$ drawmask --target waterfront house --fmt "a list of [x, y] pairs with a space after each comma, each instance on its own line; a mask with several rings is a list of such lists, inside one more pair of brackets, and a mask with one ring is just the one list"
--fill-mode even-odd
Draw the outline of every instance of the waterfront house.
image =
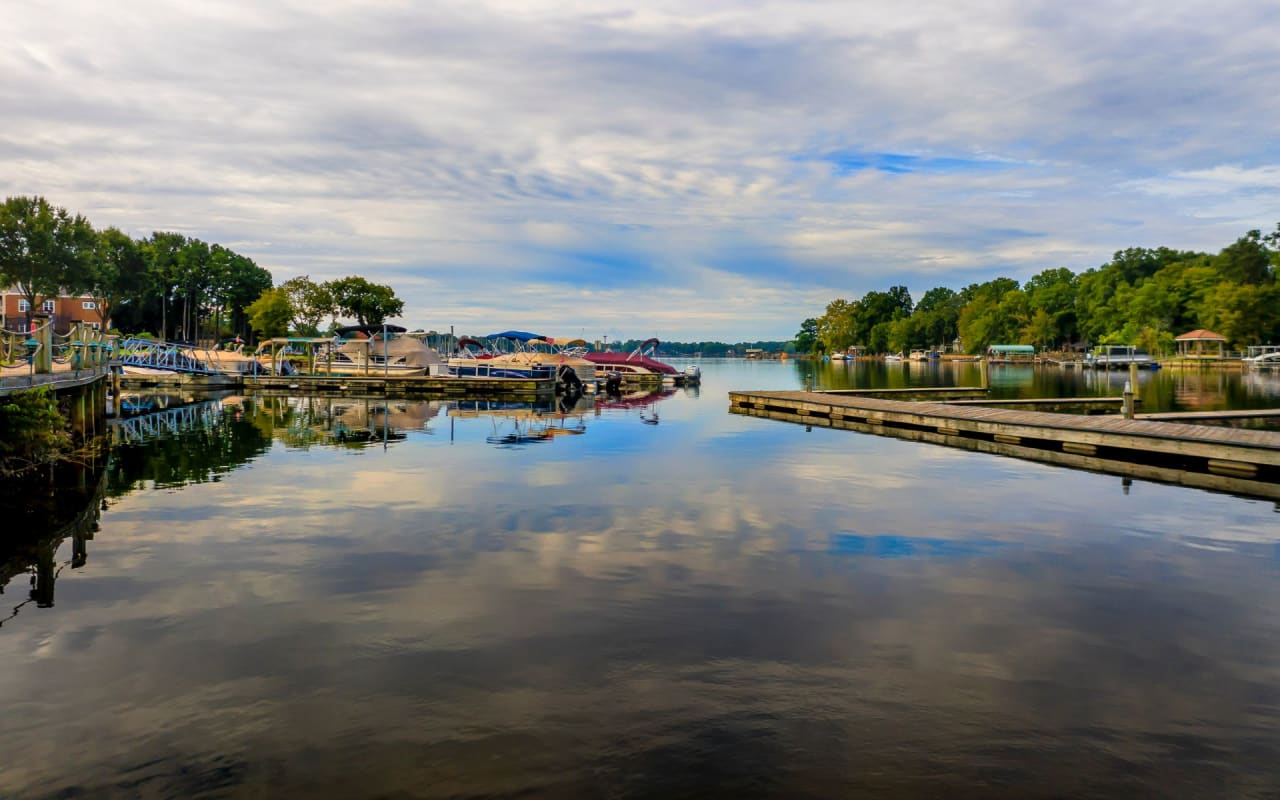
[[[42, 318], [37, 324], [43, 324], [43, 318], [53, 319], [55, 333], [66, 334], [75, 324], [84, 324], [93, 329], [100, 329], [110, 320], [102, 318], [101, 301], [90, 295], [61, 295], [51, 298], [37, 297], [32, 316]], [[15, 287], [7, 287], [0, 295], [0, 328], [11, 331], [25, 331], [28, 317], [28, 299]]]

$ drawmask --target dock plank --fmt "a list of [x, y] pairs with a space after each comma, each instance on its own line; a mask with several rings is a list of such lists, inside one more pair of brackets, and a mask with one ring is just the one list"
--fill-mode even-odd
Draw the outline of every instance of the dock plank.
[[832, 395], [801, 391], [731, 391], [731, 402], [760, 410], [806, 408], [811, 415], [838, 413], [842, 416], [934, 428], [943, 427], [974, 432], [1133, 450], [1149, 450], [1166, 454], [1241, 461], [1273, 467], [1280, 466], [1280, 432], [1210, 426], [1149, 419], [1126, 419], [1115, 416], [1086, 416], [927, 401], [908, 402], [862, 396]]

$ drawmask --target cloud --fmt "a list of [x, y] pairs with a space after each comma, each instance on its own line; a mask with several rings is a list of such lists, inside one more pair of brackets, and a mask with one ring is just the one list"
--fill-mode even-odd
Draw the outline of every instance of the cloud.
[[[904, 283], [916, 291], [1004, 274], [1024, 278], [1052, 265], [1086, 268], [1131, 245], [1217, 249], [1251, 227], [1269, 228], [1280, 210], [1280, 147], [1270, 134], [1280, 123], [1266, 80], [1280, 65], [1263, 7], [1237, 0], [1208, 9], [1196, 3], [1079, 4], [987, 2], [959, 7], [938, 0], [902, 8], [831, 2], [597, 3], [582, 7], [553, 2], [301, 2], [168, 4], [153, 0], [116, 8], [78, 0], [9, 9], [9, 47], [1, 55], [0, 191], [36, 194], [137, 235], [170, 228], [236, 248], [283, 278], [361, 273], [394, 286], [408, 302], [407, 324], [492, 313], [483, 326], [616, 327], [625, 316], [625, 335], [681, 339], [787, 337], [828, 299]], [[613, 305], [583, 303], [583, 293], [602, 293]]]

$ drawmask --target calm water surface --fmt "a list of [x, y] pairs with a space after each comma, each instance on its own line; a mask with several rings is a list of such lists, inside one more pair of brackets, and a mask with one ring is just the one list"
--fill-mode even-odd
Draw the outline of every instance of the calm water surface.
[[[79, 484], [53, 497], [34, 492], [4, 508], [7, 546], [0, 557], [0, 796], [31, 797], [707, 797], [1065, 797], [1088, 796], [1273, 797], [1280, 792], [1280, 519], [1275, 504], [903, 441], [727, 414], [727, 389], [798, 388], [810, 366], [767, 362], [705, 363], [703, 389], [544, 416], [522, 409], [298, 399], [194, 405], [171, 424], [123, 429], [110, 461], [63, 477]], [[1276, 404], [1276, 380], [1207, 373], [1143, 376], [1152, 408]], [[996, 392], [1115, 393], [1114, 379], [992, 372]], [[959, 380], [840, 367], [817, 367], [824, 385]], [[42, 519], [92, 534], [41, 539]]]

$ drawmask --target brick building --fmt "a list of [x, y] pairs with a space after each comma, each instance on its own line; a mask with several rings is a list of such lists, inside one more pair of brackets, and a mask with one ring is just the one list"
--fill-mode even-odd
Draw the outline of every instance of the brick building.
[[[76, 323], [83, 323], [94, 329], [109, 327], [110, 318], [103, 320], [100, 309], [100, 300], [90, 295], [69, 296], [62, 295], [55, 298], [38, 298], [33, 319], [41, 318], [40, 325], [45, 317], [53, 317], [55, 332], [66, 334]], [[27, 300], [16, 287], [9, 287], [0, 294], [0, 328], [12, 331], [25, 331], [28, 313]]]

